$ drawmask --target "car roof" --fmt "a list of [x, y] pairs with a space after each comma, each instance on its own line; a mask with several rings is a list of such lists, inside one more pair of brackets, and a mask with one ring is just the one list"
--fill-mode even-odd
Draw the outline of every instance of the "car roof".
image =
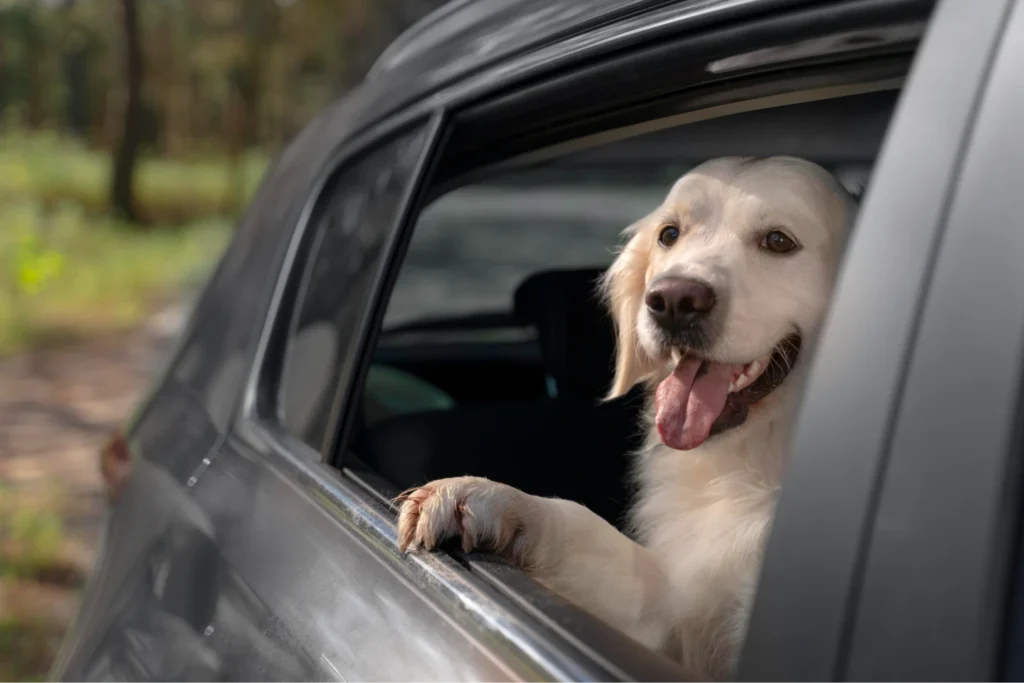
[[330, 104], [306, 130], [304, 137], [309, 145], [322, 145], [324, 137], [340, 140], [396, 114], [412, 104], [437, 97], [435, 105], [454, 95], [468, 99], [484, 91], [500, 88], [528, 72], [539, 72], [571, 55], [593, 53], [653, 39], [645, 24], [653, 31], [691, 21], [700, 26], [710, 21], [803, 4], [807, 0], [451, 0], [413, 25], [388, 46], [357, 86]]
[[603, 24], [668, 3], [663, 0], [481, 0], [453, 0], [420, 20], [395, 40], [378, 59], [367, 75], [367, 80], [414, 81], [425, 72], [436, 72], [430, 80], [434, 82], [454, 80], [514, 54], [533, 49], [586, 31]]
[[438, 70], [454, 79], [464, 76], [512, 54], [551, 43], [658, 5], [673, 4], [663, 0], [498, 0], [453, 0], [427, 15], [393, 42], [376, 61], [368, 76], [368, 80], [386, 77], [393, 78], [406, 71], [420, 73]]

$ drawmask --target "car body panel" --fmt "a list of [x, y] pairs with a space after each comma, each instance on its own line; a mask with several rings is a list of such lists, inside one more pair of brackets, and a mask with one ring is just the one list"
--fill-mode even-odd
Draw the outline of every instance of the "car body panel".
[[[194, 491], [197, 502], [208, 514], [227, 567], [243, 567], [248, 587], [263, 601], [281, 629], [294, 634], [309, 669], [319, 670], [319, 677], [333, 680], [507, 680], [527, 676], [534, 671], [516, 671], [509, 666], [512, 656], [494, 657], [452, 617], [439, 613], [421, 585], [416, 585], [400, 572], [400, 563], [382, 561], [378, 548], [382, 543], [369, 528], [356, 530], [345, 521], [346, 510], [312, 488], [297, 487], [290, 471], [271, 466], [279, 458], [257, 453], [231, 438]], [[248, 623], [249, 628], [233, 630], [231, 637], [245, 639], [240, 648], [258, 650], [265, 635]], [[292, 452], [302, 452], [303, 445], [293, 444]], [[231, 676], [245, 675], [232, 669]]]
[[784, 492], [779, 501], [740, 671], [741, 680], [841, 680], [849, 625], [878, 487], [883, 481], [896, 405], [903, 390], [903, 376], [927, 290], [947, 205], [961, 163], [964, 137], [968, 134], [1009, 2], [994, 2], [981, 6], [953, 1], [938, 4], [892, 122], [846, 254], [821, 339], [817, 345], [794, 438]]
[[1020, 116], [1024, 103], [1019, 64], [1024, 63], [1024, 6], [1017, 2], [1010, 13], [965, 152], [956, 189], [948, 194], [941, 248], [934, 263], [927, 302], [923, 305], [890, 447], [885, 478], [878, 495], [849, 649], [846, 676], [852, 680], [996, 679], [1008, 602], [1008, 578], [1016, 537], [1020, 490], [1019, 398], [1024, 371], [1024, 232], [1021, 228], [1024, 198], [1019, 186], [1024, 176], [1024, 137], [1020, 133]]
[[598, 24], [609, 23], [628, 15], [663, 4], [664, 0], [600, 0], [584, 3], [565, 0], [471, 0], [449, 3], [425, 18], [396, 39], [376, 61], [367, 76], [367, 80], [404, 77], [412, 71], [418, 76], [429, 75], [425, 84], [421, 78], [415, 79], [425, 91], [520, 52], [588, 31]]

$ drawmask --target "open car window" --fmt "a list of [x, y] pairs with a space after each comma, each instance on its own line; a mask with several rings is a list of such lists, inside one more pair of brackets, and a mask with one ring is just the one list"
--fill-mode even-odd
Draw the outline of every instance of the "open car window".
[[[855, 197], [864, 192], [897, 92], [882, 91], [749, 112], [666, 129], [570, 153], [524, 167], [493, 172], [433, 199], [418, 215], [386, 309], [361, 399], [351, 453], [399, 491], [447, 476], [475, 474], [513, 485], [530, 493], [571, 498], [585, 504], [622, 529], [629, 500], [628, 458], [640, 445], [640, 390], [610, 403], [601, 402], [610, 385], [615, 345], [612, 321], [598, 294], [598, 280], [622, 246], [624, 229], [651, 213], [680, 176], [710, 156], [733, 156], [745, 149], [767, 155], [786, 154], [808, 158], [829, 169]], [[573, 481], [577, 458], [587, 458], [588, 482]]]
[[623, 230], [657, 206], [676, 179], [700, 162], [715, 156], [763, 156], [786, 154], [808, 158], [828, 168], [855, 197], [863, 193], [896, 98], [892, 90], [748, 112], [666, 129], [558, 157], [544, 163], [493, 174], [481, 181], [464, 185], [434, 200], [420, 213], [384, 315], [381, 343], [390, 346], [435, 341], [513, 339], [512, 301], [515, 289], [532, 274], [552, 270], [608, 266], [613, 259]]

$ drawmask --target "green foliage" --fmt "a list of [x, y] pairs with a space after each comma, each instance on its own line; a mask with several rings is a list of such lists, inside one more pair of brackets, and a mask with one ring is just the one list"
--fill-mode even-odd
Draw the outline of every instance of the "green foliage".
[[0, 681], [45, 681], [50, 664], [58, 649], [62, 633], [60, 628], [39, 618], [19, 616], [15, 617], [6, 617], [0, 614]]
[[215, 218], [195, 221], [184, 226], [156, 227], [143, 231], [109, 219], [91, 218], [73, 205], [63, 204], [49, 211], [39, 203], [29, 200], [0, 206], [0, 225], [18, 225], [19, 229], [0, 232], [0, 263], [13, 263], [16, 277], [6, 279], [6, 286], [0, 286], [0, 353], [127, 328], [137, 323], [163, 301], [178, 294], [181, 285], [209, 268], [226, 244], [231, 229], [231, 220]]
[[9, 232], [9, 239], [12, 245], [7, 258], [6, 269], [13, 277], [12, 287], [16, 295], [36, 295], [45, 283], [59, 274], [63, 264], [63, 255], [47, 246], [43, 236], [37, 227], [40, 222], [33, 205], [23, 204], [10, 211], [6, 223], [6, 228]]
[[38, 597], [46, 584], [64, 587], [81, 584], [81, 576], [61, 556], [64, 534], [61, 520], [52, 506], [31, 504], [13, 495], [8, 488], [0, 486], [0, 681], [43, 680], [58, 648], [63, 631], [62, 625], [54, 622], [40, 603]]
[[[107, 214], [111, 158], [103, 152], [88, 149], [80, 143], [51, 133], [19, 134], [0, 135], [0, 205], [32, 196], [46, 209], [62, 203], [74, 203], [92, 217]], [[219, 215], [233, 215], [247, 202], [255, 190], [267, 164], [266, 157], [259, 153], [247, 153], [235, 164], [220, 156], [182, 160], [146, 158], [138, 165], [136, 183], [136, 202], [141, 215], [150, 222], [160, 224], [184, 223]], [[241, 195], [236, 197], [236, 187], [240, 187]]]
[[59, 561], [59, 554], [63, 538], [63, 530], [60, 517], [52, 511], [25, 506], [15, 509], [4, 509], [0, 524], [0, 577], [24, 579], [33, 579], [47, 573], [50, 568]]
[[[230, 187], [230, 164], [220, 158], [191, 161], [146, 160], [139, 169], [139, 206], [155, 223], [144, 229], [119, 222], [103, 213], [108, 160], [102, 155], [55, 135], [37, 135], [0, 138], [0, 276], [0, 355], [23, 348], [74, 339], [135, 325], [165, 299], [177, 295], [182, 284], [210, 267], [228, 240], [234, 218], [223, 209]], [[244, 160], [244, 201], [256, 186], [266, 163], [254, 154]]]

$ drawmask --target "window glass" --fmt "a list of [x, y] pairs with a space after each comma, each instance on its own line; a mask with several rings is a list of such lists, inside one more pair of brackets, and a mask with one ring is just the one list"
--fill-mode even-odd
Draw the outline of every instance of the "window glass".
[[428, 130], [421, 128], [374, 149], [340, 171], [326, 188], [312, 219], [313, 239], [302, 277], [302, 282], [286, 348], [280, 387], [279, 411], [285, 427], [315, 449], [320, 451], [337, 387], [351, 375], [355, 343], [390, 236], [428, 138]]

